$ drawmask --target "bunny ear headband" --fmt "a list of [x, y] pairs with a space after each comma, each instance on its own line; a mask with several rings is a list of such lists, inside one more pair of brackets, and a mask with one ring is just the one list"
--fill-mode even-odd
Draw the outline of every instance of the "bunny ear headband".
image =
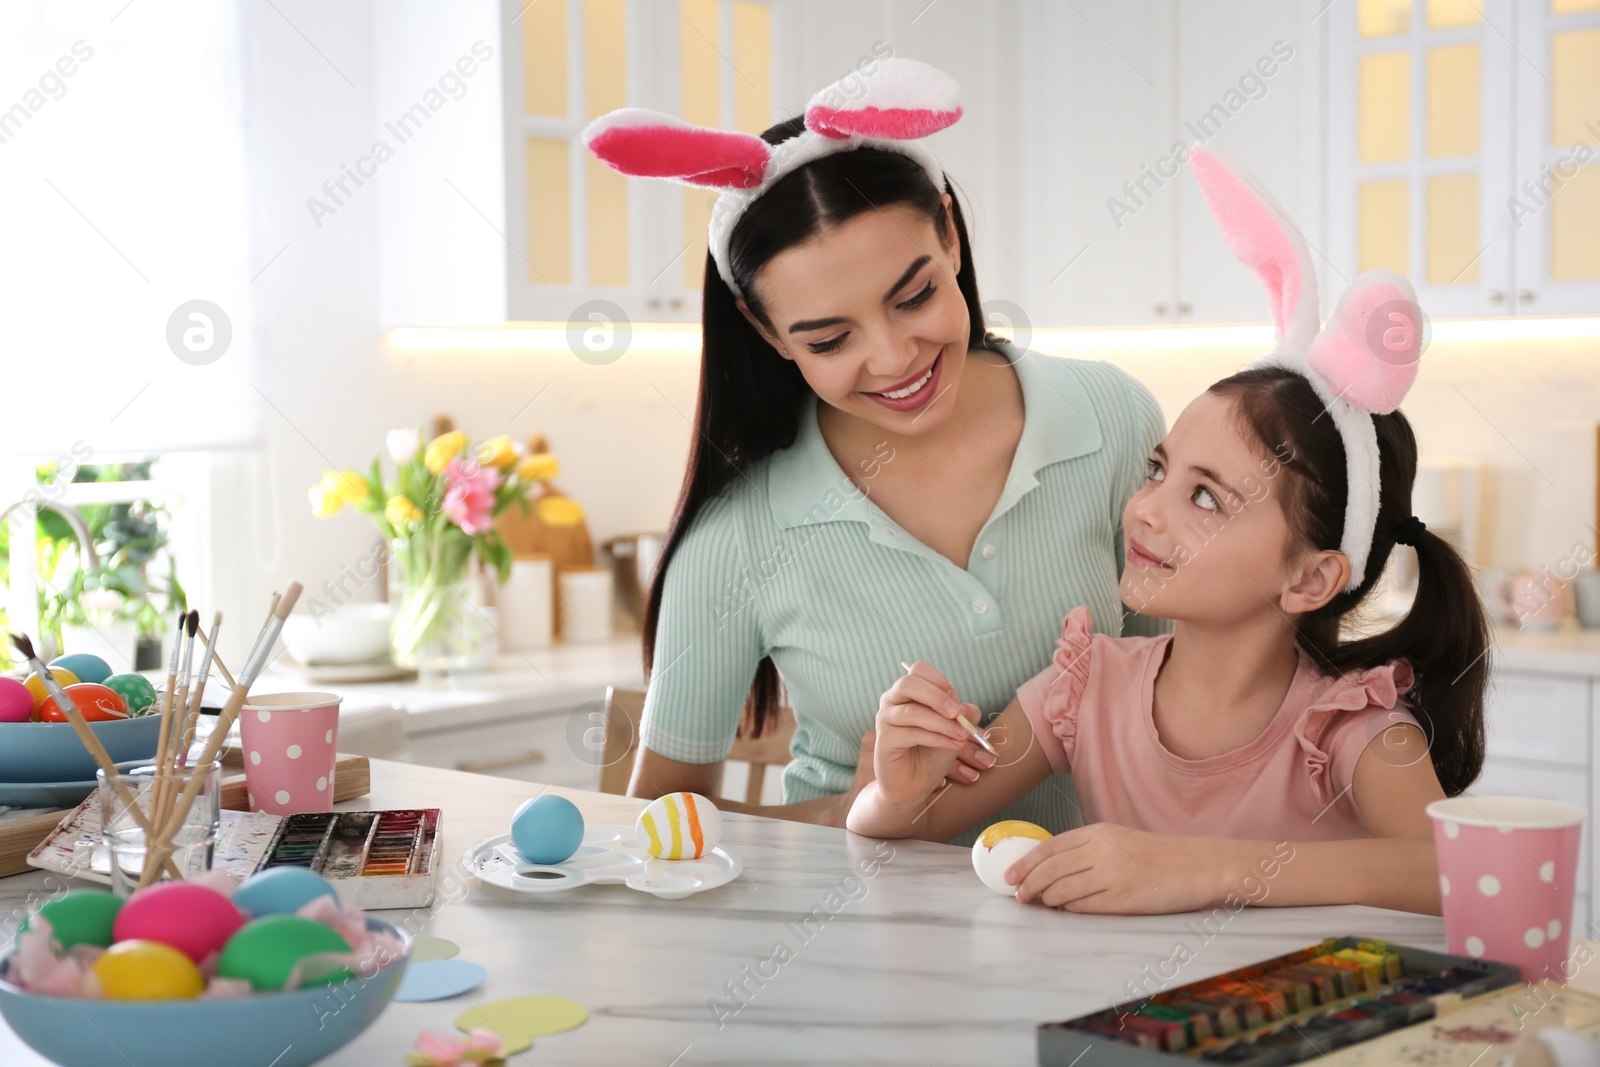
[[671, 116], [641, 108], [622, 108], [595, 119], [582, 133], [584, 144], [601, 160], [624, 175], [664, 178], [721, 191], [710, 216], [709, 249], [722, 279], [736, 296], [742, 296], [729, 267], [729, 242], [736, 223], [747, 207], [784, 175], [825, 155], [866, 146], [897, 152], [918, 161], [938, 189], [944, 189], [944, 174], [937, 160], [920, 139], [953, 124], [962, 114], [959, 85], [949, 76], [925, 64], [904, 58], [887, 58], [868, 71], [854, 73], [815, 94], [806, 105], [804, 133], [775, 146], [752, 134], [693, 126]]
[[1307, 378], [1343, 439], [1347, 468], [1347, 502], [1340, 549], [1350, 562], [1351, 576], [1345, 591], [1356, 589], [1363, 579], [1374, 536], [1380, 501], [1379, 453], [1372, 415], [1394, 412], [1415, 379], [1421, 350], [1421, 315], [1412, 286], [1404, 277], [1385, 271], [1365, 271], [1345, 290], [1327, 324], [1320, 323], [1316, 277], [1307, 245], [1281, 208], [1242, 168], [1226, 165], [1204, 149], [1192, 148], [1188, 159], [1205, 199], [1237, 258], [1255, 272], [1265, 288], [1277, 335], [1276, 349], [1251, 367], [1280, 366]]

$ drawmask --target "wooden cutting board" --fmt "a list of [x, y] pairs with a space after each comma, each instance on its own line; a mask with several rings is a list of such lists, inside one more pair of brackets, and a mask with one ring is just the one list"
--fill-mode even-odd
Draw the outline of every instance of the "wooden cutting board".
[[[27, 856], [74, 810], [76, 806], [0, 823], [0, 878], [35, 870], [26, 863]], [[337, 803], [370, 793], [371, 775], [368, 757], [342, 754], [337, 757], [334, 778], [334, 799]], [[222, 807], [231, 810], [247, 810], [247, 794], [241, 750], [234, 748], [223, 752]]]

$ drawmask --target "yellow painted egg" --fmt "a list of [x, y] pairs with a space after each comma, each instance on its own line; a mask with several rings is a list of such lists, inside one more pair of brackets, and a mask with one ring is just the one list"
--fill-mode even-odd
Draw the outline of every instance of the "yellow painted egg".
[[973, 845], [972, 858], [975, 871], [986, 886], [992, 890], [1007, 895], [1015, 895], [1016, 887], [1006, 882], [1005, 874], [1011, 865], [1042, 842], [1054, 836], [1038, 825], [1020, 820], [1007, 820], [992, 825], [985, 829]]
[[665, 795], [650, 803], [638, 819], [636, 826], [636, 842], [653, 857], [670, 860], [699, 859], [714, 849], [720, 841], [722, 826], [721, 814], [710, 800], [696, 793], [678, 792]]
[[[42, 681], [37, 673], [30, 673], [25, 683], [26, 687], [33, 696], [33, 708], [36, 718], [41, 705], [49, 695], [46, 690]], [[63, 689], [67, 686], [80, 683], [80, 679], [74, 672], [62, 667], [49, 667], [48, 669]]]
[[176, 949], [158, 942], [135, 939], [116, 943], [94, 961], [92, 970], [107, 997], [114, 1000], [160, 1000], [193, 999], [201, 994], [205, 983], [200, 971], [188, 957]]

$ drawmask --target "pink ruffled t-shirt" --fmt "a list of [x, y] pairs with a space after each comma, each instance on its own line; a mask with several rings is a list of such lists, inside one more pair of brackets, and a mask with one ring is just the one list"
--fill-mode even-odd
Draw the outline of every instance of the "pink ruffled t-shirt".
[[1283, 704], [1261, 735], [1238, 749], [1199, 761], [1179, 758], [1162, 745], [1153, 720], [1153, 686], [1172, 636], [1113, 638], [1092, 632], [1090, 609], [1080, 606], [1067, 615], [1051, 665], [1018, 689], [1017, 698], [1056, 773], [1072, 772], [1086, 822], [1109, 822], [1166, 834], [1264, 840], [1312, 840], [1362, 837], [1368, 834], [1351, 790], [1356, 764], [1371, 740], [1393, 725], [1416, 722], [1401, 697], [1414, 682], [1411, 666], [1402, 660], [1334, 678], [1318, 672], [1304, 650]]

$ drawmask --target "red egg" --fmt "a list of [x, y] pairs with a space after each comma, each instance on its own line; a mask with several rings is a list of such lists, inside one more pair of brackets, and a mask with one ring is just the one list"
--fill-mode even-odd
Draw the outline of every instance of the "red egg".
[[185, 882], [168, 882], [155, 885], [135, 893], [117, 913], [113, 931], [116, 942], [133, 939], [157, 941], [177, 949], [197, 963], [223, 946], [245, 923], [245, 918], [226, 896], [207, 887]]
[[[81, 682], [65, 687], [65, 693], [81, 712], [85, 720], [91, 722], [127, 718], [127, 704], [117, 692], [102, 684]], [[40, 722], [68, 722], [66, 715], [57, 704], [54, 697], [47, 697], [40, 707]]]

